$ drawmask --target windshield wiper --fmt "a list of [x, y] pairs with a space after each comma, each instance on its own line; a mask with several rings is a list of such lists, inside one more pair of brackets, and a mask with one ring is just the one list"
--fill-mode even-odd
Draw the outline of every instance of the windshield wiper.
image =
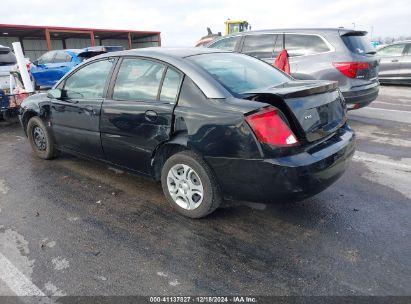
[[368, 51], [370, 52], [366, 52], [365, 54], [369, 54], [372, 55], [378, 53], [375, 51]]

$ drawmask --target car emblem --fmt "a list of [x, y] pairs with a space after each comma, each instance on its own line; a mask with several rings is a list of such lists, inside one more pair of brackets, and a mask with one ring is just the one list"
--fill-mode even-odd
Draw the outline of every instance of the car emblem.
[[311, 114], [309, 115], [304, 116], [304, 119], [307, 120], [312, 118], [312, 115]]

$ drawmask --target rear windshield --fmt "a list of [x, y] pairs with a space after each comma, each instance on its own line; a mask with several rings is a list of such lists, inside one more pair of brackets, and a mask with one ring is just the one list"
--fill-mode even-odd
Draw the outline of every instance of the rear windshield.
[[12, 65], [16, 64], [16, 58], [14, 54], [12, 53], [10, 49], [4, 48], [0, 48], [0, 66], [8, 65]]
[[351, 52], [362, 55], [373, 54], [377, 53], [376, 52], [376, 51], [369, 40], [366, 37], [362, 35], [345, 35], [341, 37], [345, 44]]
[[234, 95], [238, 95], [252, 90], [274, 86], [289, 81], [290, 78], [272, 66], [262, 61], [246, 55], [230, 53], [214, 53], [212, 54], [204, 54], [192, 56], [187, 58], [202, 68]]

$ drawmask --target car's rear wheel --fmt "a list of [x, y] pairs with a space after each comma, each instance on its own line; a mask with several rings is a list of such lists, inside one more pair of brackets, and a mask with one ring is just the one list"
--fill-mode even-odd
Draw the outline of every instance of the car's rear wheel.
[[162, 188], [165, 195], [172, 207], [180, 213], [191, 218], [201, 218], [213, 212], [220, 204], [222, 200], [219, 187], [212, 171], [200, 156], [190, 151], [183, 151], [171, 156], [164, 164], [161, 175]]
[[58, 156], [59, 151], [55, 148], [54, 144], [54, 140], [49, 131], [42, 120], [39, 117], [35, 116], [29, 120], [27, 127], [27, 134], [31, 145], [33, 150], [39, 158], [46, 159], [51, 159]]

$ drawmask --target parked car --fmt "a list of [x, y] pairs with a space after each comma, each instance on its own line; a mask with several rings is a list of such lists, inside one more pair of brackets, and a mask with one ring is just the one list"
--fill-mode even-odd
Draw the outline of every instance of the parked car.
[[72, 49], [49, 51], [44, 54], [31, 64], [30, 71], [32, 76], [34, 87], [37, 89], [44, 87], [48, 88], [52, 86], [74, 67], [79, 64], [84, 60], [97, 55], [107, 52], [123, 50], [123, 47], [117, 46], [98, 46], [94, 47], [89, 47], [82, 49]]
[[377, 98], [379, 89], [378, 74], [378, 58], [375, 50], [366, 37], [367, 32], [340, 28], [320, 29], [283, 29], [245, 32], [223, 37], [210, 44], [208, 48], [216, 48], [243, 53], [264, 60], [272, 65], [280, 51], [284, 49], [288, 50], [292, 76], [297, 79], [310, 80], [332, 80], [337, 81], [347, 104], [349, 110], [366, 106]]
[[5, 46], [0, 45], [0, 90], [9, 90], [10, 86], [9, 82], [10, 80], [10, 71], [13, 71], [14, 67], [17, 63], [16, 58], [14, 54], [10, 48]]
[[379, 78], [381, 83], [411, 84], [411, 40], [406, 41], [399, 41], [389, 45], [387, 45], [378, 50], [378, 54], [381, 58], [380, 65]]
[[275, 201], [279, 199], [306, 198], [324, 190], [343, 174], [354, 152], [354, 131], [348, 126], [344, 100], [335, 82], [319, 81], [297, 81], [264, 62], [246, 55], [203, 48], [174, 49], [149, 48], [101, 55], [83, 63], [62, 79], [49, 92], [30, 96], [23, 102], [20, 120], [34, 151], [40, 158], [50, 159], [65, 151], [97, 160], [148, 176], [162, 183], [164, 194], [174, 209], [189, 217], [200, 218], [214, 211], [224, 199], [258, 200]]

